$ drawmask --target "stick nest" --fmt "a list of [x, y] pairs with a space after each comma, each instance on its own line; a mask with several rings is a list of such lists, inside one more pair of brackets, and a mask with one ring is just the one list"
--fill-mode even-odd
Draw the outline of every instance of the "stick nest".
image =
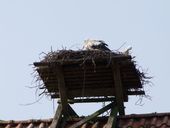
[[74, 51], [72, 50], [60, 50], [58, 51], [52, 51], [46, 54], [45, 55], [41, 62], [54, 62], [58, 60], [61, 60], [74, 59], [72, 60], [77, 59], [84, 59], [82, 60], [91, 59], [99, 59], [110, 58], [114, 56], [121, 55], [125, 55], [125, 54], [118, 52], [112, 52], [97, 50], [92, 51], [88, 50], [89, 51], [85, 50]]

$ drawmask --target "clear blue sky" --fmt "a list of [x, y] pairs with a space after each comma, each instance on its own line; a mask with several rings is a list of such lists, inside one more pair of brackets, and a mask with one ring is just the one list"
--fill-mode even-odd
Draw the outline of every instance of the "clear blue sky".
[[[88, 38], [105, 40], [109, 45], [110, 49], [118, 49], [126, 41], [125, 49], [129, 45], [133, 47], [133, 53], [139, 65], [148, 70], [149, 75], [154, 76], [152, 80], [154, 86], [146, 88], [147, 92], [152, 96], [152, 102], [146, 99], [142, 100], [145, 104], [142, 106], [136, 106], [135, 103], [138, 98], [134, 97], [130, 97], [129, 102], [125, 104], [127, 114], [135, 113], [170, 112], [170, 104], [168, 99], [170, 96], [169, 92], [170, 88], [169, 83], [170, 75], [170, 61], [169, 57], [170, 53], [169, 46], [170, 48], [170, 1], [168, 0], [127, 0], [99, 0], [38, 0], [0, 0], [0, 54], [1, 58], [0, 69], [1, 73], [0, 74], [0, 119], [8, 120], [13, 119], [17, 119], [48, 118], [53, 116], [53, 102], [44, 97], [40, 102], [30, 106], [25, 106], [19, 105], [30, 103], [36, 100], [35, 90], [26, 88], [26, 86], [31, 86], [31, 82], [34, 76], [30, 76], [34, 69], [28, 65], [39, 60], [39, 55], [42, 51], [49, 52], [52, 45], [53, 50], [61, 49], [63, 45], [69, 49], [77, 49], [82, 47], [82, 42]], [[80, 115], [89, 114], [102, 105], [92, 105], [93, 107], [81, 105], [75, 105], [74, 107]]]

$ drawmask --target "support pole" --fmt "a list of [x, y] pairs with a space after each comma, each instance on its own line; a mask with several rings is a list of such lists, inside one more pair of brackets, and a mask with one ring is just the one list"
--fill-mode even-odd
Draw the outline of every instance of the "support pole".
[[117, 106], [114, 106], [111, 110], [111, 111], [108, 121], [106, 125], [106, 128], [116, 128], [116, 119], [118, 111], [118, 110]]
[[66, 90], [64, 77], [63, 73], [63, 69], [61, 65], [56, 65], [58, 66], [55, 66], [56, 71], [54, 72], [56, 72], [56, 76], [58, 81], [59, 95], [60, 97], [63, 110], [64, 114], [67, 110], [67, 103], [68, 105], [67, 100], [67, 91]]
[[63, 105], [59, 104], [54, 117], [51, 125], [50, 128], [59, 128], [60, 123], [62, 118], [62, 106]]
[[67, 92], [65, 86], [65, 82], [63, 73], [63, 69], [61, 65], [57, 65], [57, 66], [55, 65], [54, 67], [58, 83], [57, 82], [56, 86], [58, 85], [60, 100], [61, 98], [61, 105], [60, 103], [58, 107], [55, 115], [51, 125], [51, 128], [55, 128], [64, 127], [66, 119], [68, 118], [69, 114], [67, 115], [68, 110], [69, 106], [68, 108], [67, 96]]
[[119, 115], [125, 115], [124, 106], [124, 105], [123, 90], [121, 77], [120, 70], [118, 63], [113, 61], [112, 59], [112, 69], [114, 80], [115, 90], [115, 94], [116, 102], [118, 107], [119, 113]]

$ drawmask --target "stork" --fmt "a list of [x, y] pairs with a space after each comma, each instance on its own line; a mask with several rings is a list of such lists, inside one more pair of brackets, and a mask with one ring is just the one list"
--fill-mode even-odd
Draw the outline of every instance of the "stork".
[[93, 40], [87, 39], [89, 40], [85, 40], [84, 43], [83, 49], [88, 50], [97, 50], [108, 51], [112, 51], [107, 47], [108, 45], [102, 40]]

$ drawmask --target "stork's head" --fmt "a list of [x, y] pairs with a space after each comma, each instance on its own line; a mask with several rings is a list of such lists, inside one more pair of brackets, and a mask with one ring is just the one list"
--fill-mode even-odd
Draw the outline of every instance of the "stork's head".
[[95, 41], [96, 40], [92, 40], [88, 39], [84, 41], [83, 49], [86, 50], [92, 50], [92, 45], [94, 45]]

